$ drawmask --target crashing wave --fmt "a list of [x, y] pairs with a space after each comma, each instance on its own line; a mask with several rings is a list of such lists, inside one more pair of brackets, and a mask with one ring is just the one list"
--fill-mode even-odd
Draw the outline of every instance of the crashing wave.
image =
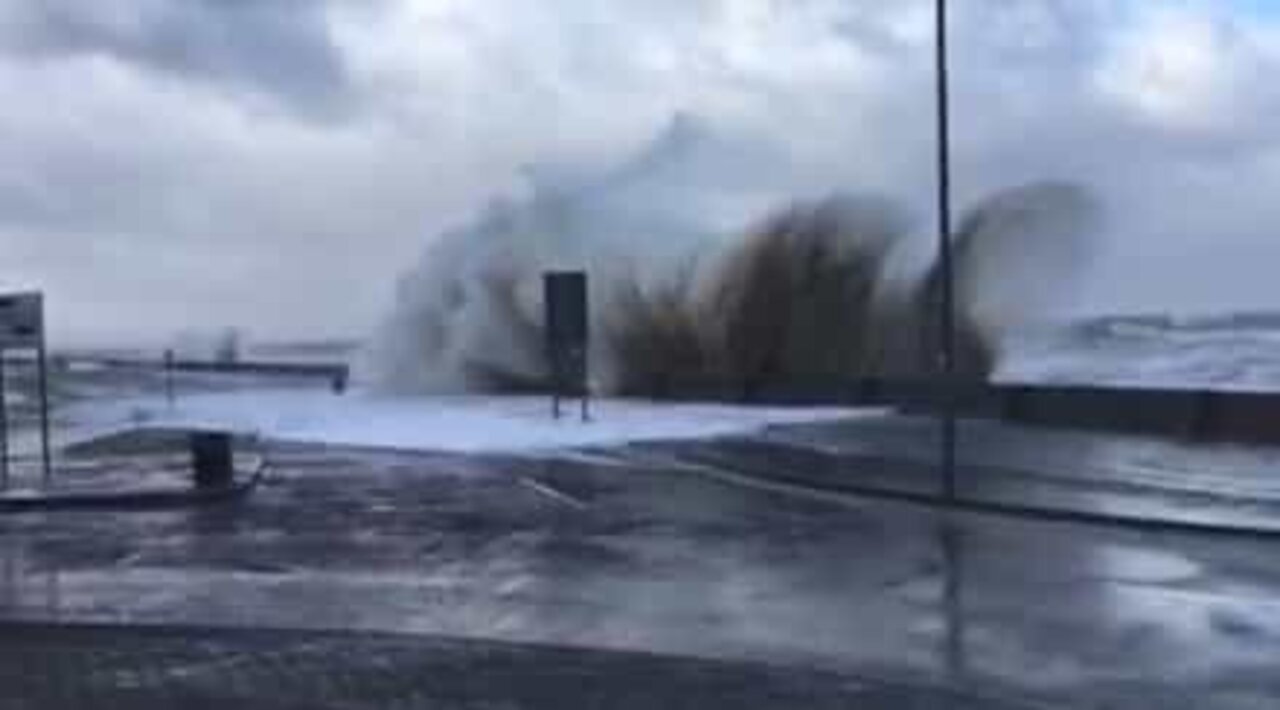
[[[379, 388], [399, 392], [505, 392], [543, 389], [548, 377], [542, 333], [541, 274], [550, 269], [585, 269], [590, 275], [591, 321], [590, 376], [594, 390], [606, 393], [669, 397], [708, 383], [747, 395], [762, 388], [875, 376], [930, 373], [934, 361], [939, 270], [935, 264], [904, 285], [889, 277], [887, 267], [896, 252], [914, 240], [906, 212], [885, 198], [843, 195], [790, 203], [743, 231], [725, 228], [743, 210], [725, 206], [751, 202], [744, 187], [711, 180], [714, 138], [695, 120], [683, 116], [641, 156], [608, 175], [569, 186], [541, 183], [525, 201], [496, 201], [469, 226], [439, 236], [399, 284], [395, 306], [365, 355], [366, 376]], [[1070, 282], [1070, 267], [1084, 260], [1097, 207], [1087, 191], [1069, 184], [1046, 183], [1008, 189], [980, 202], [964, 216], [955, 235], [958, 363], [964, 375], [986, 378], [994, 367], [1002, 334]], [[738, 163], [721, 172], [735, 175], [752, 168]]]

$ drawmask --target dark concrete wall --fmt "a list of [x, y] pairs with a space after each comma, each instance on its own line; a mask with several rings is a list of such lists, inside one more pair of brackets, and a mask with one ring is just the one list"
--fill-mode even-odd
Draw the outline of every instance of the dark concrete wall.
[[1169, 390], [1079, 387], [991, 387], [992, 395], [1002, 402], [1001, 419], [1014, 422], [1035, 425], [1147, 434], [1205, 441], [1229, 441], [1245, 443], [1280, 444], [1280, 394], [1194, 390]]
[[[1280, 393], [1271, 393], [1078, 386], [996, 385], [967, 380], [952, 387], [951, 397], [961, 417], [989, 418], [1027, 425], [1149, 435], [1193, 440], [1269, 444], [1280, 444]], [[938, 412], [944, 393], [935, 381], [923, 379], [869, 379], [838, 382], [797, 382], [744, 392], [727, 384], [704, 380], [680, 383], [678, 399], [701, 399], [779, 405], [829, 405], [893, 407], [920, 414]]]

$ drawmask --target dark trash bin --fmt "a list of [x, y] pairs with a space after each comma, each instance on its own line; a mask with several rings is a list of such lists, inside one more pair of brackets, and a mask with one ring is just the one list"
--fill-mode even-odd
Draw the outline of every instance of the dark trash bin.
[[232, 438], [231, 434], [220, 432], [193, 432], [190, 437], [190, 443], [195, 486], [200, 489], [229, 487], [232, 483], [234, 476]]

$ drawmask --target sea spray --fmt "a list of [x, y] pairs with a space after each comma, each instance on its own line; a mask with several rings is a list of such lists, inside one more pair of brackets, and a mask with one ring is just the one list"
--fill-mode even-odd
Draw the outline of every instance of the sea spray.
[[[724, 213], [708, 214], [707, 188], [712, 170], [678, 170], [700, 146], [699, 128], [683, 118], [637, 158], [596, 180], [573, 185], [537, 184], [528, 198], [494, 202], [470, 224], [437, 237], [400, 283], [393, 309], [366, 352], [364, 373], [377, 387], [394, 392], [519, 392], [544, 388], [548, 371], [543, 352], [541, 276], [548, 269], [585, 269], [591, 276], [591, 383], [600, 393], [676, 397], [706, 384], [747, 396], [763, 388], [818, 384], [875, 375], [928, 375], [935, 365], [939, 273], [937, 263], [906, 283], [888, 284], [887, 266], [896, 252], [920, 239], [907, 212], [883, 196], [839, 194], [812, 200], [789, 200], [762, 218], [743, 217], [738, 228], [725, 227]], [[985, 379], [995, 366], [1001, 336], [1068, 288], [1076, 267], [1087, 259], [1099, 209], [1089, 192], [1080, 186], [1049, 182], [999, 191], [960, 214], [955, 240], [959, 362], [962, 375]]]

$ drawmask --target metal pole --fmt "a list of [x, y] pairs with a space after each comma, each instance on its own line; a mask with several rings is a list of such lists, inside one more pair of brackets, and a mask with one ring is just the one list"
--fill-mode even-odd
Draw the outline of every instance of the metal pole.
[[584, 342], [575, 353], [575, 361], [577, 365], [575, 373], [576, 377], [576, 385], [579, 389], [579, 394], [581, 398], [580, 406], [581, 422], [585, 423], [590, 421], [590, 399], [591, 395], [588, 371], [588, 352], [585, 337]]
[[943, 557], [945, 578], [943, 603], [946, 626], [945, 663], [948, 674], [955, 680], [959, 680], [966, 672], [967, 667], [966, 646], [966, 619], [964, 613], [963, 584], [964, 574], [961, 531], [953, 525], [951, 521], [945, 521], [940, 533]]
[[42, 327], [40, 335], [38, 358], [39, 389], [41, 413], [41, 451], [43, 470], [43, 483], [46, 487], [50, 484], [52, 468], [51, 463], [49, 409], [47, 378], [47, 351], [43, 329]]
[[166, 400], [169, 409], [171, 410], [175, 407], [174, 372], [175, 357], [172, 349], [166, 349], [164, 353], [165, 386]]
[[939, 221], [938, 250], [941, 296], [939, 320], [941, 341], [940, 358], [942, 401], [941, 463], [944, 482], [944, 495], [948, 501], [954, 500], [957, 493], [956, 468], [956, 421], [954, 395], [952, 389], [955, 372], [954, 283], [952, 256], [950, 122], [948, 48], [948, 16], [946, 0], [936, 0], [936, 52], [938, 159], [938, 199]]
[[551, 353], [550, 358], [552, 362], [552, 411], [553, 419], [558, 420], [561, 418], [561, 403], [563, 380], [559, 359], [559, 355], [557, 350], [554, 346], [548, 349]]
[[0, 483], [6, 491], [9, 487], [10, 482], [9, 459], [7, 404], [5, 365], [4, 351], [0, 347]]

